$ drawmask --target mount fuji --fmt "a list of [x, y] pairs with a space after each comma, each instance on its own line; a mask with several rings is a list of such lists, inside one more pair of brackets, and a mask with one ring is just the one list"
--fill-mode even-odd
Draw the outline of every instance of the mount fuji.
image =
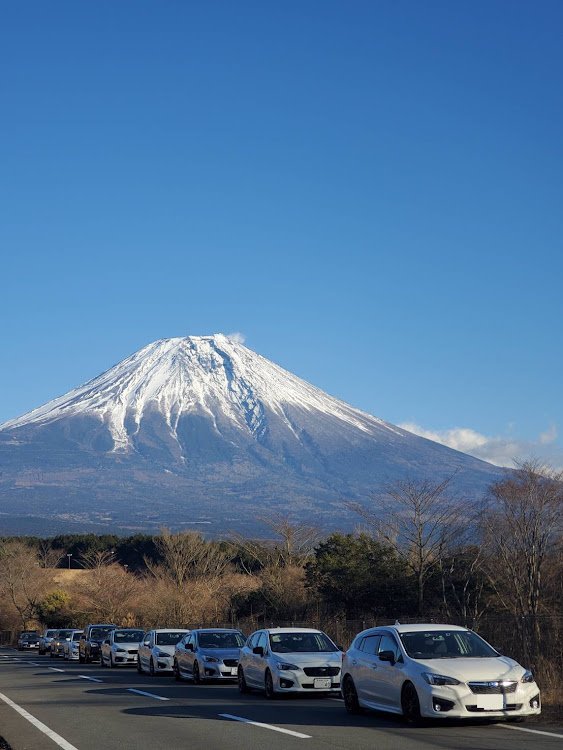
[[0, 426], [0, 527], [34, 529], [145, 530], [167, 525], [176, 528], [195, 527], [217, 535], [233, 528], [253, 533], [259, 525], [256, 517], [271, 509], [321, 521], [326, 528], [352, 529], [356, 523], [342, 501], [363, 499], [377, 492], [382, 483], [405, 476], [442, 478], [455, 473], [455, 487], [472, 498], [483, 496], [489, 483], [500, 476], [497, 467], [415, 435], [338, 400], [226, 336], [218, 335], [163, 339], [150, 344], [102, 374], [57, 399]]

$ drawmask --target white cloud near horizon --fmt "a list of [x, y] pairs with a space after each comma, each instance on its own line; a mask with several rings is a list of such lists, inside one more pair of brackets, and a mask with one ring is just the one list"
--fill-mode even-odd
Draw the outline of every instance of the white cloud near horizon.
[[413, 422], [399, 424], [401, 428], [420, 436], [434, 441], [489, 462], [498, 466], [513, 467], [515, 460], [521, 460], [536, 457], [552, 465], [556, 469], [563, 467], [563, 449], [556, 444], [558, 436], [557, 426], [553, 425], [538, 436], [538, 440], [526, 440], [510, 435], [487, 436], [470, 428], [463, 428], [457, 427], [444, 430], [429, 430]]
[[246, 336], [243, 333], [239, 332], [235, 332], [227, 334], [227, 338], [236, 343], [244, 344], [246, 340]]

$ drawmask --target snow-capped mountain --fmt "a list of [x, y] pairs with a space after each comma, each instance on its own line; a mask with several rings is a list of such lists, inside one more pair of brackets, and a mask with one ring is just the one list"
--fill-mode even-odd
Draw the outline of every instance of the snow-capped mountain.
[[42, 516], [52, 512], [62, 519], [142, 527], [152, 524], [204, 523], [217, 531], [251, 521], [267, 508], [284, 508], [298, 514], [321, 513], [330, 527], [353, 525], [342, 505], [343, 498], [360, 498], [376, 492], [381, 483], [407, 474], [442, 477], [456, 471], [457, 486], [477, 495], [499, 474], [495, 467], [417, 436], [359, 410], [327, 394], [237, 342], [221, 335], [162, 339], [147, 346], [94, 379], [43, 406], [0, 426], [0, 513], [11, 514], [23, 498], [27, 514]]

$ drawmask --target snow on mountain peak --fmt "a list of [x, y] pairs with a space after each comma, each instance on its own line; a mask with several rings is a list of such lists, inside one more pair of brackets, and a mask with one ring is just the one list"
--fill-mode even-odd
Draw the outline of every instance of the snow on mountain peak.
[[251, 433], [256, 439], [267, 427], [269, 413], [279, 417], [293, 433], [294, 424], [288, 413], [288, 407], [334, 419], [345, 429], [354, 428], [373, 435], [389, 431], [401, 436], [408, 433], [363, 412], [329, 395], [244, 346], [239, 337], [217, 334], [161, 339], [149, 344], [100, 375], [58, 398], [22, 416], [4, 423], [0, 430], [52, 423], [63, 417], [84, 415], [97, 418], [107, 426], [113, 439], [115, 451], [126, 451], [132, 448], [132, 440], [147, 413], [158, 411], [164, 418], [174, 438], [180, 416], [195, 415], [208, 417], [219, 431], [217, 417], [226, 418], [239, 429]]

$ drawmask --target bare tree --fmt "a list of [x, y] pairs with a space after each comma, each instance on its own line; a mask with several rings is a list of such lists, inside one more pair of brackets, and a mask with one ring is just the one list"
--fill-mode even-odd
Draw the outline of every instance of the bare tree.
[[98, 570], [102, 568], [110, 566], [116, 562], [114, 550], [91, 550], [80, 554], [77, 558], [77, 560], [82, 567], [87, 569]]
[[260, 521], [268, 526], [280, 539], [276, 546], [281, 564], [289, 566], [302, 564], [313, 552], [321, 537], [321, 529], [318, 525], [304, 523], [296, 520], [290, 516], [275, 512], [271, 512], [258, 517]]
[[369, 507], [353, 502], [346, 503], [347, 507], [359, 514], [376, 532], [379, 538], [393, 547], [404, 560], [415, 576], [417, 585], [417, 607], [419, 616], [423, 614], [425, 584], [430, 574], [439, 563], [443, 553], [450, 543], [460, 532], [460, 528], [465, 520], [461, 500], [451, 493], [452, 476], [439, 482], [428, 479], [418, 480], [407, 478], [384, 486], [382, 495], [373, 495], [373, 504]]
[[[228, 557], [219, 547], [216, 543], [206, 540], [194, 531], [187, 531], [175, 534], [165, 528], [155, 540], [155, 544], [163, 560], [163, 567], [166, 574], [177, 586], [182, 586], [188, 579], [214, 578], [219, 577], [229, 565]], [[159, 567], [145, 559], [149, 571], [154, 575]]]
[[536, 459], [521, 462], [503, 479], [492, 485], [490, 501], [486, 510], [482, 515], [481, 526], [488, 553], [486, 569], [489, 579], [505, 608], [522, 618], [530, 618], [532, 627], [531, 640], [532, 649], [537, 646], [539, 638], [539, 624], [537, 618], [542, 609], [544, 575], [549, 555], [555, 548], [563, 531], [563, 471], [556, 472]]
[[65, 554], [63, 550], [52, 548], [50, 544], [47, 540], [41, 540], [37, 552], [39, 563], [43, 569], [56, 568], [58, 567]]
[[45, 588], [48, 577], [48, 572], [41, 568], [35, 551], [20, 541], [11, 540], [0, 543], [0, 569], [2, 573], [0, 577], [0, 591], [10, 603], [17, 614], [20, 625], [24, 629], [28, 628], [30, 622], [36, 618], [38, 605], [45, 592]]

